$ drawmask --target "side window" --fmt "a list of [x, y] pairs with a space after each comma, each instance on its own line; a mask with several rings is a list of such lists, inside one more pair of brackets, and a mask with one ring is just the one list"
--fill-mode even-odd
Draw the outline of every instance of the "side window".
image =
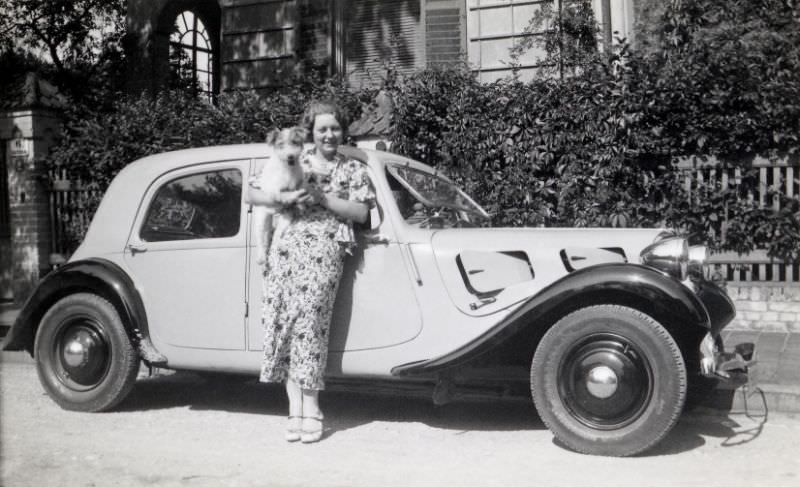
[[169, 181], [159, 188], [150, 204], [140, 234], [142, 240], [151, 242], [162, 241], [231, 237], [239, 233], [241, 207], [242, 175], [236, 168], [188, 175]]
[[413, 217], [415, 213], [414, 204], [418, 203], [411, 193], [387, 170], [386, 175], [392, 195], [397, 205], [402, 217], [407, 221]]

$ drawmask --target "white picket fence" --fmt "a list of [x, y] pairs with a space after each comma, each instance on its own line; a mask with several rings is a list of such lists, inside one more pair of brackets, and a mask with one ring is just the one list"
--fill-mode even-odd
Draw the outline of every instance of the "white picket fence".
[[[741, 197], [757, 203], [760, 208], [771, 206], [773, 210], [778, 211], [782, 208], [777, 194], [781, 193], [791, 198], [800, 194], [800, 161], [793, 161], [787, 158], [774, 160], [758, 157], [753, 162], [753, 168], [758, 172], [754, 184], [744, 184], [743, 170], [739, 168], [727, 168], [714, 158], [703, 160], [696, 157], [679, 162], [679, 167], [685, 171], [686, 176], [684, 184], [691, 197], [698, 197], [692, 191], [697, 182], [704, 183], [718, 183], [724, 188], [736, 188]], [[732, 252], [711, 255], [708, 272], [718, 272], [727, 282], [742, 283], [777, 284], [800, 283], [800, 263], [785, 262], [770, 258], [764, 250], [757, 250], [742, 256]]]

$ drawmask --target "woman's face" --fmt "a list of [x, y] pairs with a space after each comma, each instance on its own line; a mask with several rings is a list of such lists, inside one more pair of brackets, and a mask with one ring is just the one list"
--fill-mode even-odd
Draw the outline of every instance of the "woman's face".
[[320, 114], [315, 116], [313, 127], [313, 141], [320, 154], [328, 159], [334, 156], [343, 136], [343, 130], [336, 117], [332, 114]]

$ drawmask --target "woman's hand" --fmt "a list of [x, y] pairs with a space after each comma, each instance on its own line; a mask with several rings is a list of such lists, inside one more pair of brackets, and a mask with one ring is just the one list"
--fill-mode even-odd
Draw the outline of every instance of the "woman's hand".
[[308, 186], [304, 188], [308, 197], [307, 203], [311, 204], [325, 206], [326, 197], [326, 193], [322, 191], [319, 187], [313, 186]]
[[279, 197], [280, 203], [285, 206], [297, 204], [305, 204], [310, 202], [311, 196], [308, 192], [306, 188], [302, 188], [292, 191], [282, 191]]

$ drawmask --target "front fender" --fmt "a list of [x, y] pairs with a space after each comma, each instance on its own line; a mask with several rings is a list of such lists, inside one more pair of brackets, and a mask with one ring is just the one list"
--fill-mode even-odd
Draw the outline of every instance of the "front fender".
[[68, 295], [80, 292], [89, 292], [94, 293], [108, 300], [116, 309], [126, 328], [129, 338], [138, 346], [143, 359], [154, 364], [163, 364], [167, 361], [153, 346], [149, 339], [148, 325], [144, 306], [132, 280], [119, 266], [108, 260], [96, 258], [91, 258], [67, 263], [47, 275], [38, 285], [31, 296], [27, 299], [8, 334], [3, 347], [4, 350], [26, 350], [33, 356], [35, 335], [42, 317], [55, 302]]
[[398, 366], [392, 369], [392, 374], [400, 376], [427, 373], [464, 364], [490, 350], [529, 327], [547, 327], [576, 309], [597, 304], [616, 304], [628, 306], [644, 312], [671, 329], [696, 326], [710, 329], [710, 317], [704, 305], [691, 290], [678, 281], [652, 268], [637, 264], [613, 263], [594, 266], [571, 273], [537, 293], [484, 333], [458, 349], [437, 358]]

